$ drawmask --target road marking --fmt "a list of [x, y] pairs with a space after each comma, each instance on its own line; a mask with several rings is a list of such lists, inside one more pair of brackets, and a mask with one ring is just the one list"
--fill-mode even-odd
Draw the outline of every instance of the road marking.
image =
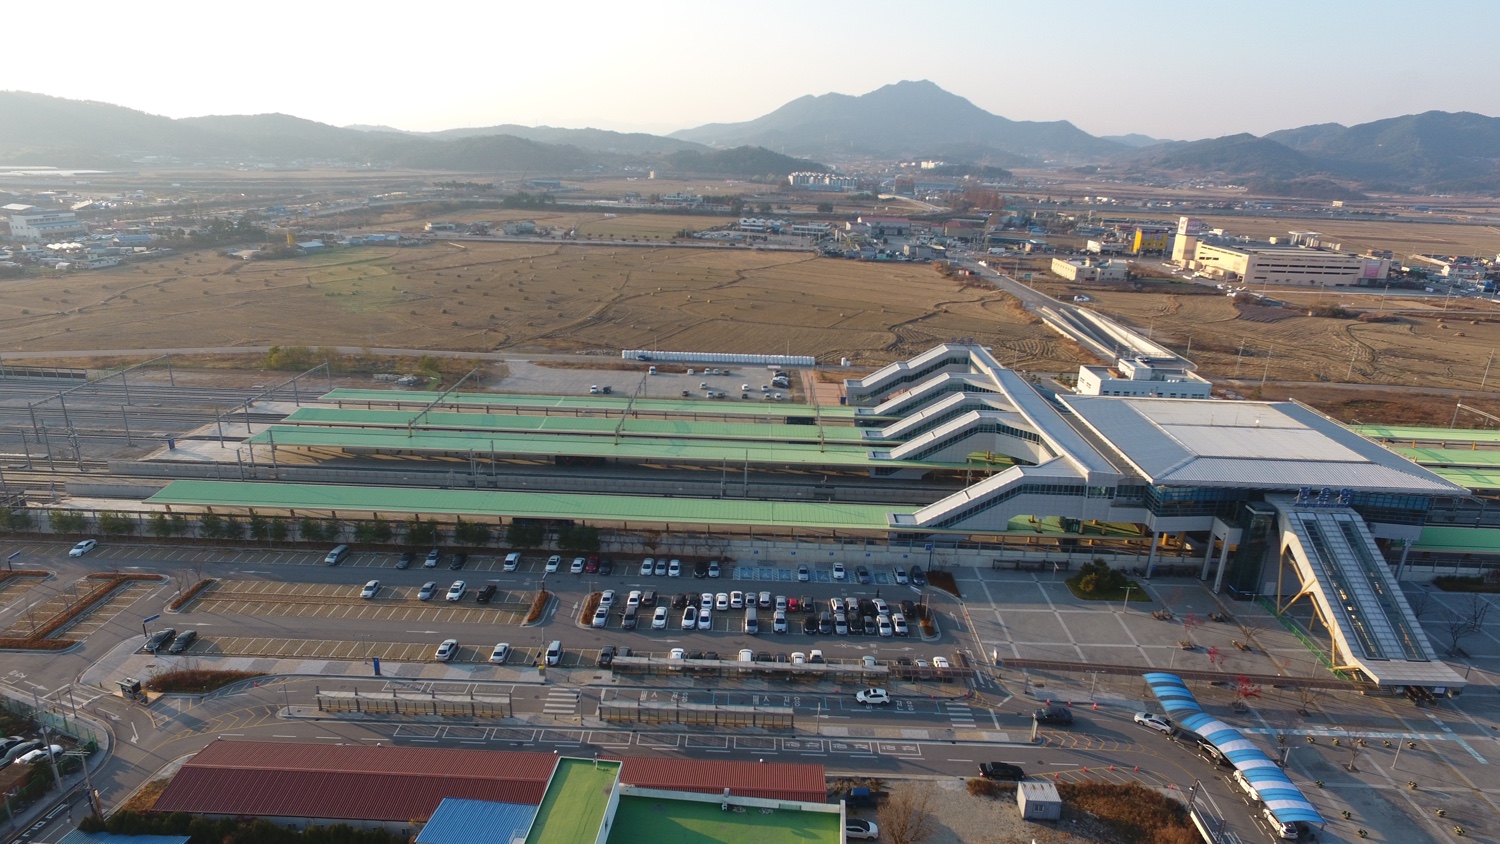
[[973, 762], [973, 759], [954, 758], [950, 758], [946, 761], [953, 762]]
[[273, 734], [273, 738], [279, 738], [294, 739], [298, 737], [294, 735], [289, 735]]
[[139, 738], [138, 733], [136, 726], [134, 722], [132, 722], [132, 734], [131, 743], [136, 744]]

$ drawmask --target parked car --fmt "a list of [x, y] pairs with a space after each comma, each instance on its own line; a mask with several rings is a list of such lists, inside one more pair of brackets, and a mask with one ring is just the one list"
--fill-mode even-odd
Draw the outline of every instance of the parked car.
[[606, 645], [601, 649], [596, 661], [597, 667], [605, 668], [611, 666], [618, 650], [612, 645]]
[[655, 562], [653, 558], [648, 557], [643, 559], [639, 572], [640, 576], [652, 576], [654, 573], [654, 568]]
[[497, 587], [493, 584], [486, 584], [476, 596], [476, 602], [480, 604], [488, 604], [497, 592]]
[[547, 666], [559, 666], [563, 649], [560, 640], [553, 640], [549, 645], [545, 652], [544, 661]]
[[25, 765], [46, 759], [50, 756], [55, 757], [59, 756], [63, 751], [62, 745], [53, 744], [45, 748], [38, 748], [25, 753], [15, 759], [14, 764]]
[[715, 594], [710, 592], [702, 592], [700, 598], [699, 609], [704, 610], [711, 610], [714, 605], [716, 598]]
[[150, 635], [146, 640], [142, 650], [153, 653], [157, 653], [163, 648], [169, 645], [176, 636], [176, 631], [172, 628], [167, 628], [158, 631]]
[[743, 609], [745, 605], [745, 595], [742, 591], [736, 590], [729, 593], [729, 604], [727, 608], [739, 609]]
[[408, 569], [415, 560], [415, 553], [411, 551], [406, 551], [400, 555], [396, 564], [396, 568], [400, 570]]
[[655, 562], [653, 574], [655, 576], [666, 576], [668, 572], [668, 560], [660, 559]]
[[907, 571], [904, 566], [897, 566], [894, 570], [894, 574], [895, 582], [899, 585], [905, 585], [909, 583], [909, 579]]
[[949, 661], [946, 657], [936, 656], [932, 660], [932, 667], [935, 669], [950, 669], [951, 665]]
[[23, 740], [14, 743], [5, 751], [3, 756], [0, 756], [0, 764], [7, 764], [26, 754], [38, 749], [42, 747], [42, 742], [38, 740], [33, 739], [31, 740]]
[[878, 635], [882, 637], [890, 637], [894, 635], [894, 630], [890, 617], [882, 615], [876, 619]]
[[468, 556], [467, 552], [456, 552], [451, 556], [449, 566], [450, 570], [461, 570], [467, 562]]
[[609, 608], [601, 605], [597, 607], [592, 617], [591, 626], [595, 628], [604, 628], [607, 624], [610, 612]]
[[167, 650], [169, 654], [181, 654], [188, 650], [195, 642], [198, 637], [197, 631], [191, 629], [185, 631], [180, 635], [175, 638]]
[[424, 568], [436, 568], [442, 553], [439, 548], [432, 548], [427, 554], [424, 560]]
[[629, 606], [623, 611], [621, 625], [622, 629], [636, 629], [638, 624], [639, 610], [638, 606]]
[[785, 610], [777, 610], [774, 615], [773, 620], [773, 633], [784, 634], [788, 632], [788, 624]]
[[1248, 780], [1240, 770], [1235, 770], [1231, 776], [1235, 784], [1240, 787], [1247, 797], [1254, 802], [1260, 802], [1262, 798], [1258, 791]]
[[835, 581], [843, 581], [847, 579], [847, 572], [843, 563], [839, 562], [833, 563], [832, 572], [832, 576]]
[[502, 642], [495, 645], [489, 659], [489, 663], [498, 665], [506, 663], [510, 654], [511, 648], [509, 643]]
[[879, 838], [879, 828], [875, 822], [859, 818], [850, 818], [845, 819], [844, 836], [846, 840], [874, 840]]
[[669, 612], [668, 608], [664, 606], [660, 606], [655, 609], [652, 622], [652, 629], [661, 630], [667, 627]]
[[1133, 720], [1137, 724], [1170, 736], [1174, 733], [1176, 728], [1170, 720], [1161, 715], [1147, 712], [1138, 712], [1133, 715]]
[[417, 596], [419, 601], [429, 601], [434, 595], [437, 588], [436, 582], [429, 581], [423, 584], [419, 591]]
[[644, 590], [642, 595], [641, 602], [641, 607], [652, 607], [656, 605], [658, 598], [656, 590]]
[[633, 590], [628, 593], [625, 605], [627, 609], [634, 607], [639, 607], [641, 603], [642, 592], [639, 590]]
[[609, 576], [613, 575], [614, 563], [611, 557], [605, 557], [600, 561], [598, 572], [601, 576]]
[[700, 610], [697, 620], [697, 629], [702, 630], [710, 630], [712, 625], [712, 613], [707, 610]]
[[771, 608], [773, 601], [772, 593], [768, 591], [760, 591], [758, 598], [758, 606], [761, 608], [767, 609]]
[[601, 565], [600, 559], [596, 554], [587, 558], [584, 569], [584, 573], [595, 574], [599, 573]]
[[819, 621], [817, 616], [805, 616], [802, 629], [803, 634], [808, 635], [816, 635], [819, 631]]
[[449, 588], [445, 597], [448, 602], [456, 602], [461, 601], [467, 590], [466, 581], [456, 580]]
[[1060, 705], [1051, 705], [1044, 708], [1036, 709], [1033, 713], [1033, 718], [1035, 722], [1043, 724], [1068, 725], [1073, 722], [1073, 714], [1071, 708]]
[[1015, 781], [1025, 780], [1024, 770], [1019, 766], [1012, 763], [998, 762], [987, 762], [979, 764], [979, 772], [982, 777], [992, 780]]
[[684, 630], [696, 630], [699, 610], [697, 607], [689, 606], [684, 610], [681, 621], [681, 628]]
[[520, 552], [513, 551], [506, 554], [503, 560], [503, 571], [508, 572], [513, 572], [518, 570], [522, 556]]
[[856, 576], [858, 583], [867, 585], [872, 582], [872, 577], [868, 568], [862, 565], [856, 568]]
[[862, 704], [869, 705], [885, 705], [890, 703], [891, 699], [888, 691], [882, 688], [872, 687], [858, 691], [855, 696], [857, 701]]
[[909, 630], [907, 622], [903, 614], [896, 613], [890, 617], [896, 636], [904, 637], [909, 635]]
[[805, 564], [799, 564], [797, 571], [797, 580], [800, 582], [806, 582], [810, 581], [810, 567]]
[[673, 597], [671, 604], [671, 608], [680, 610], [686, 607], [690, 601], [696, 600], [696, 595], [692, 595], [688, 593], [679, 593]]
[[926, 576], [920, 565], [913, 565], [909, 574], [911, 585], [922, 586], [926, 584]]
[[[325, 556], [324, 563], [330, 566], [336, 566], [347, 557], [350, 549], [348, 545], [344, 544], [337, 545]], [[85, 543], [80, 543], [72, 550], [75, 552]], [[82, 556], [82, 554], [70, 552], [70, 556]], [[85, 540], [85, 542], [93, 542], [93, 540]]]
[[612, 608], [616, 597], [616, 593], [613, 589], [601, 591], [600, 603], [599, 605], [603, 607]]
[[582, 574], [586, 563], [585, 557], [575, 557], [570, 564], [570, 573], [577, 574]]
[[90, 538], [78, 542], [69, 552], [69, 557], [81, 557], [94, 550], [97, 546], [97, 540]]
[[721, 563], [716, 560], [714, 561], [710, 561], [708, 565], [708, 577], [711, 579], [718, 579], [721, 575]]
[[731, 599], [729, 593], [724, 592], [720, 592], [716, 594], [714, 602], [714, 608], [720, 610], [728, 610], [731, 606]]
[[548, 559], [545, 566], [545, 573], [555, 573], [559, 571], [561, 560], [560, 555], [551, 555]]
[[379, 580], [372, 579], [365, 584], [360, 593], [361, 599], [372, 599], [380, 592], [381, 585]]
[[700, 560], [694, 564], [693, 577], [699, 579], [703, 579], [708, 577], [709, 570], [708, 561]]
[[441, 662], [448, 662], [452, 660], [458, 650], [459, 644], [457, 639], [450, 638], [441, 642], [434, 654], [434, 659]]

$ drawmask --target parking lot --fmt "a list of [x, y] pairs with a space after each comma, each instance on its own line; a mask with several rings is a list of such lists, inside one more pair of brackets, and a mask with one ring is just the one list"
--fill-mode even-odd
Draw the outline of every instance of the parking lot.
[[530, 600], [510, 591], [497, 592], [489, 605], [474, 604], [475, 587], [471, 587], [463, 602], [445, 601], [446, 582], [439, 582], [438, 591], [430, 601], [418, 601], [416, 585], [384, 586], [373, 599], [359, 598], [360, 586], [254, 581], [224, 580], [203, 591], [187, 609], [192, 612], [273, 617], [294, 617], [464, 624], [514, 625], [522, 622]]
[[10, 606], [13, 602], [18, 602], [20, 598], [32, 589], [45, 582], [47, 578], [27, 576], [12, 576], [0, 582], [0, 607]]
[[[53, 636], [81, 640], [103, 627], [147, 593], [161, 586], [161, 581], [127, 581], [112, 591], [108, 596], [94, 604], [91, 609], [76, 617]], [[83, 578], [69, 585], [67, 589], [43, 602], [17, 615], [0, 636], [24, 638], [58, 614], [66, 612], [77, 600], [99, 586], [99, 581]]]

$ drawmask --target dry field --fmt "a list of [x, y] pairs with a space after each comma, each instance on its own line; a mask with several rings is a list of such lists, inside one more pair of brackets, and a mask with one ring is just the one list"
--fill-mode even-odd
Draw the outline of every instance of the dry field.
[[925, 266], [858, 263], [809, 255], [722, 248], [665, 248], [530, 244], [436, 244], [418, 248], [342, 250], [300, 259], [247, 263], [204, 252], [104, 271], [10, 282], [0, 306], [0, 349], [17, 351], [208, 347], [254, 345], [358, 346], [471, 351], [604, 351], [650, 344], [664, 349], [811, 354], [829, 362], [845, 356], [861, 364], [886, 363], [955, 337], [970, 337], [995, 347], [1002, 360], [1027, 369], [1070, 370], [1080, 362], [1079, 353], [1017, 311], [1012, 298], [991, 289], [963, 288]]
[[[1129, 292], [1121, 289], [1061, 283], [1055, 280], [1038, 284], [1039, 289], [1068, 298], [1075, 292], [1085, 292], [1095, 300], [1090, 306], [1115, 317], [1179, 352], [1188, 352], [1204, 376], [1259, 381], [1263, 376], [1273, 381], [1340, 382], [1478, 390], [1491, 350], [1500, 349], [1500, 312], [1489, 310], [1441, 313], [1441, 299], [1429, 304], [1427, 315], [1402, 314], [1399, 322], [1382, 323], [1306, 316], [1304, 310], [1286, 318], [1267, 322], [1245, 317], [1229, 297], [1184, 286], [1184, 292]], [[1307, 295], [1308, 304], [1351, 304], [1349, 295]], [[1379, 300], [1356, 296], [1353, 304], [1375, 311]], [[1500, 383], [1500, 367], [1496, 367], [1487, 386]], [[1386, 301], [1386, 311], [1393, 309], [1397, 296]]]
[[680, 230], [700, 231], [716, 227], [724, 227], [736, 222], [737, 218], [700, 215], [674, 215], [653, 213], [641, 214], [579, 214], [578, 235], [612, 239], [673, 240]]
[[1222, 227], [1232, 235], [1246, 235], [1259, 239], [1275, 236], [1284, 238], [1289, 231], [1314, 231], [1322, 233], [1324, 243], [1338, 243], [1347, 251], [1362, 252], [1368, 249], [1389, 249], [1400, 258], [1414, 253], [1472, 255], [1500, 255], [1500, 227], [1437, 222], [1430, 223], [1337, 219], [1202, 216], [1203, 220], [1212, 227]]

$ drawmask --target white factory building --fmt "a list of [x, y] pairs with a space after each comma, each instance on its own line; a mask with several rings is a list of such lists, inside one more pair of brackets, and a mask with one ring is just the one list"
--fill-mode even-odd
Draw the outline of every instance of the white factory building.
[[86, 233], [86, 229], [73, 212], [47, 210], [24, 204], [9, 204], [0, 209], [8, 215], [12, 240], [24, 242], [47, 243], [65, 240], [77, 235]]

